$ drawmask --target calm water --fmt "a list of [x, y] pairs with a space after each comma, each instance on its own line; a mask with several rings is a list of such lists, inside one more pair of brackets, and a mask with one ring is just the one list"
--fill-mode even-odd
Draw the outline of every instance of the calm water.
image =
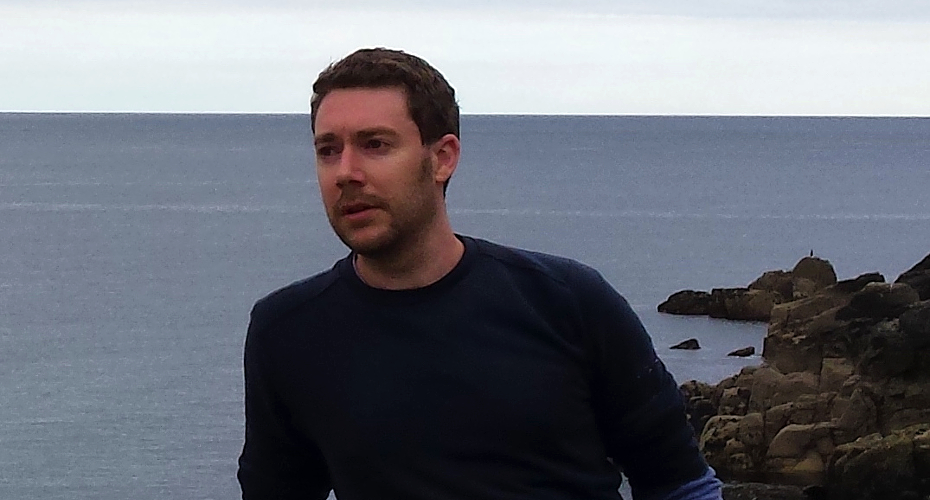
[[[241, 350], [249, 310], [253, 301], [283, 284], [327, 268], [345, 252], [330, 231], [317, 198], [306, 116], [48, 115], [0, 114], [0, 499], [225, 499], [239, 496], [233, 473], [242, 438]], [[930, 251], [930, 119], [679, 118], [660, 117], [466, 117], [463, 122], [464, 157], [448, 191], [453, 223], [460, 232], [515, 245], [570, 256], [595, 266], [629, 299], [650, 330], [661, 355], [679, 379], [718, 380], [755, 361], [725, 359], [728, 350], [751, 345], [761, 348], [763, 326], [657, 315], [654, 306], [677, 289], [745, 285], [767, 269], [788, 268], [811, 250], [833, 262], [841, 278], [878, 270], [891, 280]], [[705, 348], [696, 352], [668, 351], [667, 346], [696, 336]]]

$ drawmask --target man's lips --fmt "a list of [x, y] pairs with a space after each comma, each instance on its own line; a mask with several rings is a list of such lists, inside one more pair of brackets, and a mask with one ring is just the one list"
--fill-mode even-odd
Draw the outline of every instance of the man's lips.
[[340, 208], [340, 212], [344, 215], [350, 215], [374, 208], [374, 206], [367, 204], [356, 203], [354, 204], [345, 205]]
[[362, 216], [368, 213], [372, 210], [378, 208], [378, 205], [370, 203], [359, 202], [340, 204], [337, 209], [338, 213], [344, 217], [357, 218]]

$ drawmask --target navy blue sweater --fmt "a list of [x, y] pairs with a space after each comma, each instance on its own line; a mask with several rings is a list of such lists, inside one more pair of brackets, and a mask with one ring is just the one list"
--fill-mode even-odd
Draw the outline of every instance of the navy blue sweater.
[[326, 272], [284, 288], [259, 301], [254, 307], [245, 347], [246, 403], [246, 437], [238, 475], [245, 499], [294, 498], [324, 499], [333, 488], [340, 500], [517, 500], [618, 499], [619, 465], [630, 479], [636, 497], [660, 497], [709, 473], [686, 419], [677, 385], [655, 353], [649, 337], [624, 299], [595, 270], [570, 260], [501, 246], [464, 236], [465, 252], [457, 267], [439, 281], [421, 289], [393, 291], [370, 288], [355, 275], [350, 254]]

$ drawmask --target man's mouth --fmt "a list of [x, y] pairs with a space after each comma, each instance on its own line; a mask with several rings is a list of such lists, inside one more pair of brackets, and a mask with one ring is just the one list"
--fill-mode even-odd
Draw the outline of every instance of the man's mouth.
[[340, 213], [345, 216], [352, 216], [358, 214], [377, 208], [375, 205], [364, 203], [350, 203], [342, 206], [339, 210]]

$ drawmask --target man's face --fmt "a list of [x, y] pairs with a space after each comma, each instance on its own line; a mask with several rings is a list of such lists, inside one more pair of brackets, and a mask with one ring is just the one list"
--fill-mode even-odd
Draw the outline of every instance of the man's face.
[[330, 222], [338, 237], [350, 248], [361, 255], [374, 256], [389, 254], [411, 246], [428, 230], [441, 206], [441, 187], [434, 177], [433, 158], [429, 146], [422, 146], [418, 127], [409, 115], [404, 91], [397, 88], [361, 88], [333, 90], [324, 97], [317, 111], [314, 136], [317, 172], [322, 199]]

